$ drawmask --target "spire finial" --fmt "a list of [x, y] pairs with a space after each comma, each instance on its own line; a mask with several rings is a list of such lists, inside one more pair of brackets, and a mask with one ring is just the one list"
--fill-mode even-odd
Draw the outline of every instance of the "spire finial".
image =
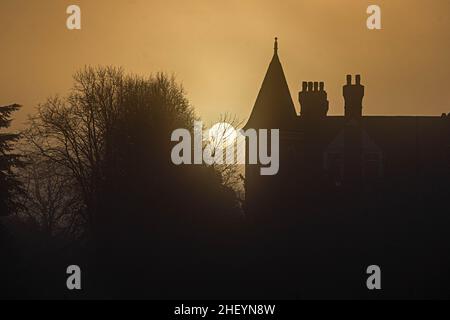
[[277, 54], [278, 50], [278, 37], [275, 37], [274, 49], [274, 53]]

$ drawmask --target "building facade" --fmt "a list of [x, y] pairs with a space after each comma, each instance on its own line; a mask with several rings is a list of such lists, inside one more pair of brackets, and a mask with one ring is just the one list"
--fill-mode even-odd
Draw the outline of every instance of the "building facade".
[[402, 208], [425, 209], [443, 205], [444, 197], [448, 196], [450, 169], [450, 115], [434, 116], [364, 116], [363, 98], [366, 92], [360, 75], [347, 75], [343, 91], [344, 103], [342, 116], [328, 116], [329, 103], [324, 82], [303, 82], [299, 93], [300, 115], [296, 111], [278, 54], [278, 44], [276, 39], [273, 56], [245, 129], [280, 129], [280, 168], [277, 176], [260, 176], [260, 165], [246, 165], [246, 212], [249, 220], [274, 224], [287, 222], [291, 225], [316, 216], [328, 216], [340, 211], [346, 214], [359, 215], [363, 212], [372, 211], [381, 212], [378, 217], [391, 215]]

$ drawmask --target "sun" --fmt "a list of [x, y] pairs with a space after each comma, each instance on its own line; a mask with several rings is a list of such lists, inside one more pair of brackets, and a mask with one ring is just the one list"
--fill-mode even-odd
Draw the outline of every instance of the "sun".
[[217, 123], [210, 128], [208, 132], [208, 140], [213, 147], [218, 148], [225, 148], [232, 145], [236, 142], [237, 137], [237, 133], [235, 128], [230, 124], [225, 122]]

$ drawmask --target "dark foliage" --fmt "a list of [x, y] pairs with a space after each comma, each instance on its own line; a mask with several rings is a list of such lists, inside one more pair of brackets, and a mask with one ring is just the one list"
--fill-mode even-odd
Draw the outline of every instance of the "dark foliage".
[[[0, 132], [0, 216], [5, 216], [13, 213], [18, 210], [19, 204], [14, 200], [16, 195], [22, 191], [20, 182], [18, 180], [14, 171], [14, 168], [18, 168], [22, 165], [19, 154], [12, 153], [14, 144], [19, 138], [19, 134], [5, 133]], [[18, 110], [20, 106], [15, 104], [13, 105], [0, 107], [0, 130], [9, 128], [11, 121], [11, 117], [12, 113]]]
[[[85, 272], [83, 279], [87, 297], [151, 297], [155, 298], [193, 296], [204, 293], [222, 273], [230, 272], [230, 256], [236, 248], [243, 223], [238, 200], [234, 191], [224, 184], [221, 173], [214, 168], [201, 165], [191, 166], [175, 166], [170, 159], [173, 143], [170, 138], [172, 131], [179, 128], [192, 129], [196, 118], [182, 88], [170, 77], [160, 74], [147, 78], [125, 75], [120, 68], [88, 68], [76, 73], [73, 89], [67, 98], [53, 97], [39, 107], [38, 113], [31, 118], [30, 127], [24, 134], [27, 144], [27, 156], [31, 163], [23, 176], [27, 183], [28, 197], [24, 202], [28, 205], [20, 222], [13, 222], [10, 228], [15, 235], [13, 243], [20, 253], [15, 261], [23, 261], [23, 268], [18, 271], [22, 280], [11, 284], [18, 291], [11, 296], [41, 297], [62, 297], [68, 294], [65, 284], [65, 268], [71, 264], [79, 264]], [[190, 283], [199, 277], [202, 273], [202, 283], [194, 290]], [[33, 277], [37, 273], [42, 274], [42, 278]], [[81, 234], [79, 223], [83, 222]]]

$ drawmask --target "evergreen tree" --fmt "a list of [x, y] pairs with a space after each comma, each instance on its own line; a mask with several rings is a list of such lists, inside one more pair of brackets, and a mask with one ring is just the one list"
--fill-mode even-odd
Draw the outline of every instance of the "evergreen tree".
[[[18, 134], [0, 132], [0, 216], [5, 216], [10, 214], [20, 207], [18, 203], [14, 201], [14, 195], [22, 191], [21, 185], [16, 176], [13, 169], [21, 166], [20, 156], [13, 151], [14, 144], [19, 138]], [[19, 105], [14, 104], [14, 105], [0, 107], [0, 130], [9, 128], [11, 121], [11, 114], [19, 109]]]

